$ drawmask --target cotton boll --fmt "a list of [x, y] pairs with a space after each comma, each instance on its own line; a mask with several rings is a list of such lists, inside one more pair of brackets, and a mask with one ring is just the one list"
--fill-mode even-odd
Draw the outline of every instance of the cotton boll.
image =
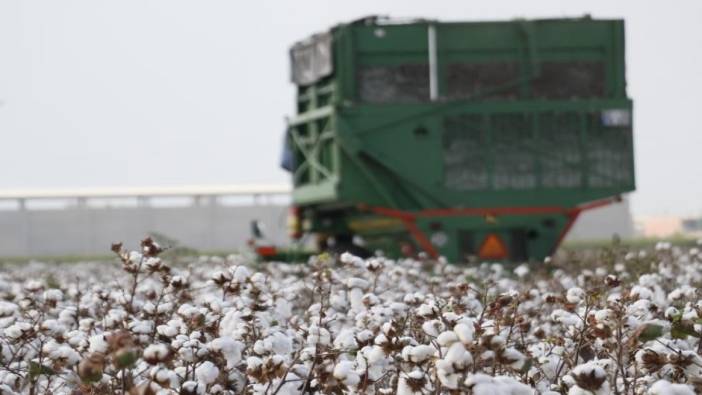
[[365, 293], [367, 294], [363, 295], [362, 302], [364, 306], [375, 306], [379, 304], [381, 302], [377, 295], [376, 295], [372, 293]]
[[371, 258], [365, 261], [365, 263], [366, 269], [372, 272], [376, 272], [384, 266], [384, 262], [382, 258]]
[[232, 280], [238, 283], [242, 283], [246, 282], [251, 275], [249, 269], [245, 266], [234, 266], [229, 269], [229, 271], [232, 275]]
[[688, 350], [683, 350], [678, 353], [669, 353], [668, 358], [669, 362], [674, 363], [681, 361], [684, 367], [684, 371], [688, 378], [698, 381], [702, 381], [702, 357], [699, 356], [696, 351]]
[[178, 388], [180, 380], [176, 372], [166, 368], [160, 367], [154, 367], [150, 373], [151, 378], [163, 387], [168, 388]]
[[134, 320], [129, 326], [131, 331], [136, 334], [151, 334], [154, 328], [154, 322], [149, 320]]
[[61, 290], [57, 289], [50, 289], [46, 291], [43, 293], [44, 300], [54, 302], [58, 302], [63, 300], [63, 293]]
[[221, 319], [219, 329], [219, 336], [233, 336], [238, 333], [240, 333], [246, 325], [246, 321], [242, 318], [243, 312], [237, 309], [232, 309], [225, 313], [224, 317]]
[[670, 242], [660, 241], [656, 243], [655, 248], [656, 251], [666, 251], [671, 249], [672, 245]]
[[193, 339], [189, 339], [184, 341], [178, 351], [180, 358], [188, 362], [195, 362], [201, 353], [201, 349], [202, 345], [198, 340]]
[[262, 359], [258, 357], [251, 356], [246, 359], [247, 370], [255, 370], [259, 368], [263, 365], [263, 361]]
[[349, 349], [356, 348], [357, 344], [356, 339], [354, 335], [354, 329], [348, 328], [343, 328], [336, 337], [333, 342], [334, 347], [338, 349]]
[[90, 337], [89, 342], [89, 347], [88, 351], [91, 352], [106, 353], [108, 349], [108, 345], [107, 341], [106, 334], [101, 334]]
[[291, 303], [287, 300], [283, 298], [278, 298], [275, 303], [275, 312], [281, 319], [285, 320], [289, 319], [292, 315], [292, 311], [293, 307]]
[[206, 385], [193, 381], [187, 381], [182, 384], [181, 394], [196, 395], [204, 395], [206, 391]]
[[684, 310], [682, 316], [682, 320], [687, 322], [696, 321], [699, 319], [699, 315], [695, 309], [688, 306]]
[[410, 386], [407, 381], [407, 376], [406, 378], [403, 374], [399, 379], [396, 394], [399, 395], [422, 395], [422, 391], [416, 392], [410, 387]]
[[652, 385], [647, 393], [649, 395], [694, 395], [695, 393], [692, 386], [684, 384], [674, 384], [669, 382], [665, 380], [659, 380]]
[[529, 265], [525, 264], [522, 264], [513, 270], [516, 275], [521, 278], [526, 277], [529, 273], [530, 272]]
[[354, 386], [360, 382], [360, 377], [358, 373], [354, 370], [354, 363], [350, 361], [341, 361], [337, 363], [333, 371], [333, 376], [337, 379], [341, 381], [348, 386]]
[[441, 315], [446, 325], [451, 326], [451, 327], [458, 323], [458, 321], [462, 320], [462, 316], [457, 314], [453, 312], [447, 311], [448, 312], [443, 312]]
[[418, 292], [414, 293], [409, 293], [404, 296], [403, 301], [405, 303], [406, 303], [410, 305], [418, 305], [424, 301], [425, 299], [424, 295]]
[[505, 347], [506, 341], [506, 340], [503, 336], [497, 335], [491, 335], [493, 336], [488, 336], [483, 338], [483, 340], [487, 342], [486, 343], [487, 347], [492, 350], [500, 350]]
[[0, 317], [8, 317], [12, 316], [18, 311], [19, 307], [17, 304], [5, 301], [0, 301]]
[[266, 277], [263, 273], [257, 272], [250, 276], [250, 281], [259, 288], [264, 286], [265, 285]]
[[421, 304], [416, 310], [416, 314], [420, 316], [427, 317], [436, 316], [439, 312], [437, 308], [432, 304]]
[[28, 333], [32, 330], [32, 326], [28, 323], [23, 322], [19, 322], [12, 325], [4, 329], [4, 333], [8, 338], [13, 339], [17, 339]]
[[432, 357], [436, 353], [436, 349], [432, 346], [426, 345], [420, 345], [416, 346], [406, 346], [403, 350], [402, 355], [404, 360], [416, 363], [421, 363]]
[[386, 368], [387, 362], [385, 355], [381, 348], [377, 346], [366, 346], [356, 356], [356, 363], [358, 371], [367, 371], [369, 380], [377, 380], [382, 376]]
[[362, 343], [365, 344], [369, 342], [373, 339], [373, 332], [369, 330], [366, 329], [361, 331], [357, 333], [355, 337], [357, 341]]
[[638, 285], [635, 286], [631, 288], [630, 295], [633, 297], [641, 299], [653, 300], [653, 292], [648, 288]]
[[66, 364], [64, 366], [72, 366], [78, 363], [81, 359], [80, 354], [70, 347], [66, 345], [63, 345], [56, 348], [49, 353], [49, 358], [58, 363]]
[[172, 338], [181, 333], [181, 327], [185, 324], [180, 320], [171, 320], [166, 324], [157, 326], [157, 333], [162, 336], [169, 338]]
[[428, 335], [434, 337], [438, 337], [441, 332], [445, 330], [445, 325], [439, 320], [430, 320], [422, 323], [422, 330]]
[[471, 388], [473, 395], [534, 395], [534, 389], [510, 377], [502, 376], [498, 376], [494, 377], [479, 373], [468, 375], [464, 383], [467, 387]]
[[520, 352], [514, 348], [511, 347], [504, 350], [500, 355], [500, 360], [514, 369], [519, 370], [523, 368], [526, 361], [526, 357]]
[[390, 308], [394, 313], [399, 314], [403, 314], [408, 310], [408, 306], [404, 303], [396, 302], [394, 302], [390, 304]]
[[150, 315], [155, 313], [156, 309], [155, 305], [153, 303], [149, 302], [146, 302], [141, 308], [145, 313], [150, 314]]
[[209, 361], [205, 361], [198, 366], [195, 370], [195, 375], [200, 383], [208, 385], [212, 383], [216, 380], [219, 375], [219, 370], [213, 363]]
[[139, 264], [143, 258], [142, 254], [136, 251], [131, 251], [130, 253], [129, 251], [128, 258], [129, 262], [135, 265]]
[[363, 301], [364, 291], [359, 288], [352, 288], [348, 293], [348, 298], [350, 302], [351, 308], [354, 311], [361, 311], [365, 309], [365, 304], [364, 306]]
[[578, 303], [582, 301], [585, 297], [585, 291], [581, 288], [578, 287], [569, 288], [566, 294], [566, 299], [571, 303]]
[[474, 328], [466, 324], [461, 323], [454, 326], [454, 331], [460, 341], [464, 344], [468, 344], [473, 342], [474, 332]]
[[226, 272], [220, 271], [215, 271], [210, 277], [212, 281], [216, 284], [220, 285], [220, 286], [226, 283], [232, 279], [232, 275], [231, 272], [227, 271]]
[[349, 252], [345, 252], [341, 254], [340, 259], [341, 262], [348, 265], [351, 265], [358, 268], [364, 267], [365, 264], [363, 259], [349, 253]]
[[60, 335], [64, 334], [67, 330], [66, 326], [62, 323], [57, 320], [48, 319], [42, 322], [41, 325], [41, 329], [46, 332], [53, 336]]
[[612, 319], [614, 315], [613, 311], [610, 309], [600, 309], [602, 310], [597, 310], [594, 312], [594, 316], [597, 322], [606, 324], [608, 323], [612, 323]]
[[[71, 306], [71, 307], [64, 308], [59, 314], [58, 320], [63, 323], [67, 325], [72, 325], [75, 323], [77, 314], [77, 310], [75, 307]], [[122, 310], [117, 310], [120, 311], [124, 311]]]
[[400, 374], [396, 395], [421, 395], [425, 393], [425, 390], [429, 390], [424, 372], [420, 370], [413, 370], [413, 372]]
[[442, 385], [450, 389], [458, 389], [458, 382], [460, 375], [454, 372], [453, 365], [452, 367], [451, 363], [445, 360], [440, 360], [436, 362], [437, 371], [437, 375]]
[[72, 347], [77, 350], [85, 350], [89, 345], [88, 338], [85, 331], [77, 330], [73, 330], [75, 331], [70, 331], [65, 334], [66, 340], [68, 344]]
[[381, 329], [382, 331], [386, 336], [393, 337], [395, 332], [395, 329], [391, 322], [386, 322], [382, 324]]
[[390, 341], [387, 336], [383, 333], [382, 333], [378, 335], [377, 335], [374, 340], [374, 344], [378, 345], [382, 345], [388, 343], [390, 343]]
[[367, 356], [368, 362], [369, 364], [374, 365], [382, 362], [385, 361], [385, 353], [381, 347], [379, 346], [373, 346]]
[[578, 327], [582, 326], [582, 320], [578, 316], [574, 314], [561, 309], [556, 309], [551, 314], [551, 319], [555, 322], [559, 323], [567, 327], [569, 326]]
[[462, 343], [456, 342], [451, 345], [448, 350], [444, 359], [446, 361], [450, 363], [458, 369], [462, 369], [471, 364], [472, 364], [473, 360], [471, 354], [467, 351]]
[[29, 280], [24, 284], [24, 289], [30, 292], [37, 292], [43, 289], [44, 285], [39, 281], [35, 280]]
[[208, 344], [208, 348], [213, 351], [221, 353], [227, 361], [227, 368], [232, 368], [240, 362], [241, 358], [241, 352], [244, 347], [243, 343], [237, 341], [230, 337], [221, 337], [213, 340]]
[[442, 347], [447, 347], [454, 343], [458, 341], [459, 339], [455, 332], [451, 331], [446, 331], [442, 333], [437, 337], [437, 341]]
[[[22, 378], [20, 375], [10, 372], [4, 372], [0, 374], [0, 381], [3, 385], [7, 386], [18, 387], [22, 384]], [[11, 394], [15, 392], [8, 388], [4, 390], [0, 389], [0, 393], [4, 394], [5, 393]]]
[[308, 330], [307, 342], [309, 346], [314, 346], [318, 344], [323, 345], [329, 345], [331, 341], [331, 336], [327, 329], [318, 327], [317, 325], [312, 325]]
[[569, 395], [578, 395], [588, 393], [598, 395], [603, 395], [611, 393], [607, 379], [607, 374], [605, 370], [597, 360], [593, 360], [575, 367], [571, 372], [570, 377], [572, 377], [574, 384], [569, 391]]
[[275, 332], [265, 338], [264, 343], [266, 344], [266, 348], [275, 354], [286, 355], [292, 353], [293, 346], [292, 339], [288, 336], [281, 332]]
[[370, 283], [366, 280], [361, 278], [353, 277], [346, 280], [346, 286], [350, 289], [354, 288], [358, 288], [362, 290], [366, 290], [370, 287]]
[[665, 318], [669, 319], [669, 320], [674, 318], [675, 317], [680, 315], [680, 311], [676, 308], [671, 306], [672, 307], [668, 307], [665, 312]]
[[255, 354], [262, 355], [266, 353], [266, 348], [265, 350], [264, 344], [262, 340], [259, 340], [255, 342], [253, 349], [253, 351]]

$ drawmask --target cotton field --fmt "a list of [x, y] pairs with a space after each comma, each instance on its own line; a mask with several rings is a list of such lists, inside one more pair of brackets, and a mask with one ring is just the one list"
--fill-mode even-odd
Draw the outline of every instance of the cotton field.
[[314, 257], [308, 264], [261, 264], [244, 255], [201, 258], [183, 265], [159, 257], [162, 248], [147, 238], [136, 252], [114, 245], [115, 261], [61, 265], [34, 262], [23, 266], [5, 266], [0, 274], [0, 387], [2, 393], [53, 394], [470, 394], [510, 395], [543, 394], [693, 394], [702, 392], [702, 299], [697, 287], [702, 281], [702, 254], [698, 248], [680, 248], [661, 243], [654, 250], [634, 251], [615, 246], [597, 253], [569, 253], [540, 264], [514, 267], [487, 263], [476, 266], [458, 266], [430, 260], [361, 259], [351, 255]]

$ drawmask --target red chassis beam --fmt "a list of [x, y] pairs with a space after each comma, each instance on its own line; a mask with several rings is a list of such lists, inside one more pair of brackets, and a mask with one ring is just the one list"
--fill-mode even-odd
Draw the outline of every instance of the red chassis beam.
[[452, 217], [461, 216], [488, 216], [497, 217], [503, 215], [527, 215], [550, 214], [561, 214], [568, 217], [568, 222], [559, 236], [553, 252], [561, 243], [577, 219], [581, 212], [588, 210], [605, 206], [622, 200], [620, 195], [615, 197], [594, 201], [570, 208], [555, 206], [511, 207], [477, 208], [449, 208], [429, 209], [417, 211], [407, 211], [375, 206], [359, 205], [359, 210], [372, 212], [378, 215], [400, 219], [408, 231], [423, 250], [433, 258], [438, 258], [438, 253], [424, 232], [417, 227], [416, 220], [420, 218]]

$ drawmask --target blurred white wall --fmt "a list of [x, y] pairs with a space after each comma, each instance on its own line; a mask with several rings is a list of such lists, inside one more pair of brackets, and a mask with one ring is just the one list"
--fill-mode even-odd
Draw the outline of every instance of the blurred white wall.
[[628, 197], [625, 197], [621, 202], [610, 204], [610, 205], [586, 211], [581, 214], [566, 238], [566, 241], [594, 241], [609, 240], [616, 235], [623, 239], [633, 238], [636, 234]]

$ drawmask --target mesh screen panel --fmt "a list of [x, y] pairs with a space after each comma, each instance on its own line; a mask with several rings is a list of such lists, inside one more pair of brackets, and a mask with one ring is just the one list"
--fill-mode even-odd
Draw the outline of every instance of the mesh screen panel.
[[485, 131], [482, 125], [482, 115], [460, 115], [452, 117], [447, 117], [444, 122], [443, 146], [444, 150], [444, 185], [448, 188], [460, 190], [478, 190], [488, 188], [489, 179], [488, 170], [488, 162], [489, 154]]
[[547, 99], [561, 99], [580, 98], [603, 97], [605, 94], [605, 68], [604, 63], [600, 62], [579, 61], [561, 62], [546, 61], [540, 64], [541, 72], [539, 76], [533, 80], [531, 84], [533, 97]]
[[594, 188], [615, 188], [633, 185], [634, 179], [631, 127], [626, 125], [610, 126], [603, 121], [601, 112], [582, 114], [575, 112], [544, 112], [531, 115], [508, 113], [487, 115], [467, 114], [444, 118], [443, 150], [444, 170], [444, 187], [456, 190], [527, 190], [539, 187], [543, 188], [570, 189], [586, 186]]
[[451, 99], [458, 99], [471, 97], [482, 93], [487, 95], [481, 97], [488, 98], [515, 99], [519, 93], [517, 86], [505, 87], [506, 84], [517, 81], [519, 71], [517, 62], [492, 62], [490, 63], [459, 63], [449, 64], [447, 68], [446, 81], [447, 96]]
[[548, 113], [539, 115], [539, 145], [542, 186], [549, 188], [571, 188], [580, 186], [582, 182], [582, 160], [579, 142], [580, 118], [577, 113], [566, 113], [552, 114]]
[[429, 69], [427, 64], [402, 64], [390, 66], [362, 66], [358, 73], [358, 88], [361, 101], [368, 103], [401, 103], [429, 101]]
[[536, 168], [536, 159], [528, 145], [533, 144], [529, 118], [521, 114], [496, 114], [491, 117], [492, 123], [492, 135], [494, 154], [494, 189], [531, 189], [537, 186]]
[[589, 113], [588, 118], [587, 149], [588, 179], [588, 185], [592, 187], [613, 187], [630, 184], [633, 180], [631, 128], [627, 127], [609, 127], [602, 124], [601, 113]]

